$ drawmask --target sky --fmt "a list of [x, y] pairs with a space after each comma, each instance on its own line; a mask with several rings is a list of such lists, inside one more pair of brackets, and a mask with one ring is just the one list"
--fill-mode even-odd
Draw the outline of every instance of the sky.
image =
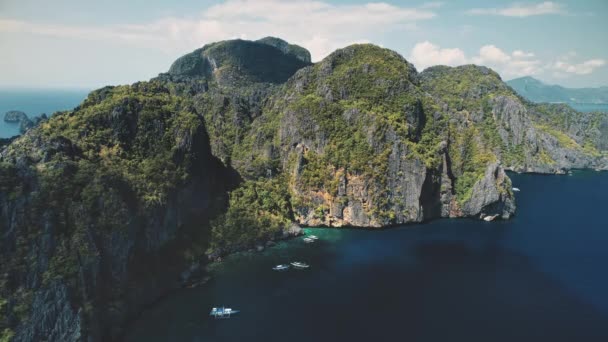
[[453, 1], [395, 1], [375, 2], [355, 0], [229, 0], [221, 1], [190, 0], [0, 0], [0, 88], [95, 88], [112, 84], [126, 84], [149, 79], [166, 70], [176, 58], [210, 42], [236, 38], [255, 40], [267, 36], [276, 36], [307, 48], [317, 62], [335, 50], [354, 43], [371, 43], [395, 50], [415, 65], [418, 71], [437, 64], [454, 66], [472, 63], [492, 67], [506, 80], [522, 76], [533, 76], [547, 83], [575, 87], [608, 86], [608, 0], [504, 1], [471, 0]]

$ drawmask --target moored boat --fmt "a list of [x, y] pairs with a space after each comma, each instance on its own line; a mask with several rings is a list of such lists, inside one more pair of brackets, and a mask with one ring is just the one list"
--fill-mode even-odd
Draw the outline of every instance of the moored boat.
[[279, 264], [281, 265], [274, 266], [272, 269], [276, 271], [284, 271], [289, 269], [290, 267], [289, 265], [283, 264]]
[[306, 237], [302, 240], [306, 243], [312, 243], [316, 241], [317, 240], [307, 237]]
[[237, 314], [241, 311], [237, 310], [234, 310], [230, 308], [222, 307], [213, 307], [209, 315], [217, 319], [229, 318], [233, 315]]
[[521, 190], [519, 188], [515, 187], [513, 187], [512, 190], [516, 192], [519, 192]]
[[296, 268], [301, 269], [306, 269], [310, 267], [311, 266], [307, 264], [302, 262], [291, 262], [291, 265]]

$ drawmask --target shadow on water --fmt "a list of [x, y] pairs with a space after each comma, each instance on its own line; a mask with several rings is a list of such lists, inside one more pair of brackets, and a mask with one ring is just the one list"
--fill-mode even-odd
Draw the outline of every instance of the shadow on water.
[[[604, 244], [592, 242], [605, 239], [603, 224], [590, 220], [582, 227], [591, 237], [572, 231], [573, 219], [558, 217], [544, 226], [538, 219], [549, 220], [550, 215], [540, 210], [564, 212], [568, 207], [577, 216], [590, 217], [587, 211], [599, 209], [584, 201], [577, 209], [547, 193], [553, 201], [540, 203], [538, 199], [547, 182], [561, 191], [582, 191], [580, 198], [572, 194], [576, 200], [590, 199], [596, 206], [606, 202], [606, 195], [596, 194], [597, 179], [586, 186], [583, 178], [574, 189], [565, 176], [561, 180], [531, 176], [518, 176], [513, 179], [530, 193], [523, 194], [517, 218], [509, 221], [488, 223], [469, 220], [440, 220], [426, 224], [379, 231], [320, 229], [313, 230], [322, 240], [308, 246], [299, 239], [284, 242], [260, 254], [243, 254], [229, 258], [212, 270], [214, 279], [204, 287], [183, 291], [167, 299], [145, 314], [132, 328], [127, 341], [443, 341], [608, 341], [608, 312], [600, 301], [607, 296], [603, 290], [608, 282], [603, 274]], [[224, 304], [243, 311], [241, 315], [229, 320], [211, 320], [207, 315], [210, 307]], [[269, 269], [274, 265], [295, 260], [305, 261], [312, 265], [311, 270], [277, 273]], [[577, 268], [566, 265], [566, 258], [585, 261], [590, 248], [598, 260], [579, 262]]]
[[[434, 341], [457, 340], [480, 341], [575, 341], [608, 341], [607, 319], [593, 307], [579, 300], [557, 282], [536, 269], [524, 256], [504, 250], [496, 252], [496, 240], [445, 241], [441, 239], [425, 240], [399, 244], [391, 242], [376, 250], [381, 239], [368, 240], [362, 236], [346, 242], [349, 250], [353, 247], [375, 250], [377, 254], [367, 259], [360, 259], [350, 267], [344, 268], [344, 254], [348, 259], [352, 252], [326, 244], [305, 249], [291, 245], [293, 259], [304, 259], [315, 267], [308, 271], [280, 273], [269, 272], [269, 265], [287, 260], [287, 248], [260, 256], [241, 256], [222, 265], [213, 281], [203, 288], [186, 291], [164, 303], [145, 318], [147, 322], [138, 336], [133, 336], [129, 341], [240, 341], [244, 340], [267, 341], [336, 341], [393, 340]], [[224, 321], [211, 320], [206, 317], [209, 307], [222, 304], [235, 305], [244, 311], [240, 317]], [[404, 229], [402, 235], [416, 234], [418, 229]]]

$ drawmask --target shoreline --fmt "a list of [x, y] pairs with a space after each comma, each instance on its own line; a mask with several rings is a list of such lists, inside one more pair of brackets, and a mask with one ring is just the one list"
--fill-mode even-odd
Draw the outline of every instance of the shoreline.
[[[286, 235], [263, 241], [258, 241], [254, 244], [241, 248], [233, 248], [230, 252], [224, 253], [217, 259], [211, 259], [208, 254], [206, 259], [201, 259], [199, 263], [205, 262], [201, 267], [202, 273], [197, 276], [193, 277], [192, 281], [184, 283], [168, 291], [148, 305], [142, 310], [125, 325], [125, 329], [121, 335], [121, 339], [125, 337], [129, 330], [128, 328], [134, 324], [148, 311], [154, 308], [161, 302], [179, 291], [193, 290], [208, 285], [214, 278], [211, 273], [227, 259], [247, 253], [251, 254], [253, 257], [276, 246], [280, 242], [287, 242], [306, 235], [306, 230], [325, 229], [339, 230], [372, 231], [385, 231], [402, 228], [416, 228], [416, 226], [424, 226], [441, 220], [450, 221], [454, 220], [461, 221], [482, 222], [489, 225], [499, 221], [510, 221], [511, 219], [504, 220], [499, 217], [492, 221], [485, 221], [477, 216], [466, 216], [461, 217], [439, 217], [419, 222], [410, 222], [379, 227], [368, 227], [346, 226], [337, 227], [323, 226], [302, 226], [293, 222], [292, 227], [297, 226], [297, 233], [290, 233]], [[527, 172], [517, 172], [508, 170], [508, 172], [520, 175], [547, 176], [561, 176], [566, 175], [569, 173], [562, 174]], [[567, 171], [573, 171], [593, 173], [597, 173], [608, 170], [580, 169], [571, 169]], [[254, 247], [262, 245], [265, 247], [261, 250]], [[269, 242], [275, 242], [269, 246]]]

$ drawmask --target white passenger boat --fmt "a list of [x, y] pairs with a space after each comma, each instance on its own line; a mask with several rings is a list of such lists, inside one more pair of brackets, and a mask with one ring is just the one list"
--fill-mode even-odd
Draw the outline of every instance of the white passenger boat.
[[284, 271], [289, 269], [290, 267], [290, 266], [285, 264], [281, 264], [279, 265], [278, 265], [274, 267], [273, 266], [273, 270], [278, 271]]
[[210, 313], [210, 316], [215, 317], [213, 318], [220, 319], [231, 318], [231, 316], [239, 313], [241, 311], [237, 310], [234, 310], [230, 308], [222, 307], [213, 307]]
[[308, 264], [301, 262], [291, 262], [291, 265], [296, 268], [301, 269], [306, 269], [310, 267]]

